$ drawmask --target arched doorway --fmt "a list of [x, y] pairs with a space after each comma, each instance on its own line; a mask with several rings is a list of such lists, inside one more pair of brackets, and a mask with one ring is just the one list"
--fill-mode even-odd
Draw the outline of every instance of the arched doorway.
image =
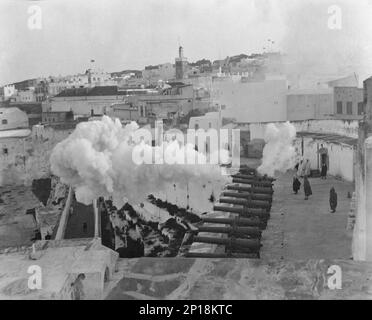
[[326, 164], [329, 171], [329, 159], [328, 150], [322, 143], [320, 146], [319, 152], [319, 156], [320, 168], [321, 168], [323, 164]]

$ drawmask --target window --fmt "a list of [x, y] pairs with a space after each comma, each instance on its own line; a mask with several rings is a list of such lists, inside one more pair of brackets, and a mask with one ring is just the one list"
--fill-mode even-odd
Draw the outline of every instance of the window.
[[342, 103], [343, 102], [339, 101], [337, 103], [337, 114], [342, 114], [343, 112]]
[[9, 124], [8, 123], [7, 119], [3, 119], [2, 122], [3, 125]]
[[213, 123], [209, 122], [209, 128], [212, 128], [212, 124]]
[[352, 115], [353, 114], [352, 109], [352, 102], [348, 101], [347, 104], [347, 113], [348, 115]]
[[8, 155], [8, 149], [7, 148], [3, 148], [3, 153], [4, 155]]
[[365, 113], [364, 109], [364, 105], [363, 102], [359, 102], [358, 105], [358, 115], [361, 115]]

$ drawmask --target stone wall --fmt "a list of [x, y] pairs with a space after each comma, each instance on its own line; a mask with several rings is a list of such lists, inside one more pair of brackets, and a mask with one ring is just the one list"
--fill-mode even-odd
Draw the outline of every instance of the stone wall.
[[0, 153], [0, 185], [9, 185], [7, 184], [17, 185], [21, 184], [30, 185], [34, 179], [44, 178], [50, 176], [50, 169], [49, 158], [53, 148], [56, 144], [66, 138], [73, 129], [66, 129], [56, 130], [51, 127], [46, 127], [39, 125], [33, 126], [31, 135], [24, 138], [4, 138], [0, 139], [0, 150], [7, 149], [7, 154]]
[[[320, 139], [316, 140], [310, 137], [304, 137], [304, 152], [303, 159], [310, 159], [311, 169], [320, 169], [320, 160], [318, 154], [318, 149], [322, 143], [328, 151], [329, 162], [328, 170], [328, 174], [338, 177], [342, 178], [347, 181], [354, 182], [354, 171], [355, 151], [354, 147], [346, 144], [336, 143], [332, 143], [324, 141]], [[302, 138], [296, 138], [295, 145], [300, 155], [301, 152]]]
[[364, 124], [361, 128], [357, 152], [356, 173], [356, 193], [357, 199], [356, 222], [354, 228], [352, 251], [354, 260], [363, 260], [372, 261], [372, 180], [372, 137], [368, 137], [368, 126]]

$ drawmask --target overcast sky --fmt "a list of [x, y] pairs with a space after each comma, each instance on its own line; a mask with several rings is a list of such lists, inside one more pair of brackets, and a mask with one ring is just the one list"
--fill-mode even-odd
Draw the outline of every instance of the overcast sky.
[[[372, 1], [366, 0], [225, 0], [44, 0], [37, 1], [20, 0], [0, 0], [0, 85], [29, 78], [52, 75], [65, 75], [85, 71], [91, 59], [95, 59], [96, 66], [110, 72], [128, 69], [143, 69], [145, 65], [173, 62], [178, 50], [179, 42], [184, 48], [184, 52], [189, 61], [195, 61], [202, 58], [221, 59], [229, 55], [245, 53], [261, 52], [268, 39], [274, 40], [275, 44], [271, 49], [284, 51], [293, 55], [300, 65], [308, 67], [318, 63], [343, 65], [348, 63], [357, 69], [369, 70], [372, 55]], [[339, 4], [343, 14], [342, 30], [331, 30], [327, 29], [328, 7], [333, 4]], [[32, 30], [28, 29], [28, 20], [30, 15], [27, 11], [31, 5], [38, 5], [42, 10], [42, 30]]]

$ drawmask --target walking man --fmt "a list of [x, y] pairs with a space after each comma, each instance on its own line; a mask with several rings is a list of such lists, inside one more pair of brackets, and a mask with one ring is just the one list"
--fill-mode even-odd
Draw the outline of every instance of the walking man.
[[293, 190], [295, 194], [297, 194], [299, 189], [300, 189], [301, 183], [298, 178], [296, 174], [295, 174], [293, 178]]
[[337, 194], [333, 186], [330, 190], [330, 196], [329, 201], [332, 214], [333, 213], [336, 211], [337, 203]]
[[321, 171], [321, 179], [326, 179], [327, 175], [327, 168], [328, 170], [326, 163], [323, 162], [322, 164]]
[[310, 184], [307, 176], [305, 176], [304, 179], [304, 186], [305, 200], [308, 200], [308, 198], [311, 194], [312, 196], [312, 191], [311, 186]]

